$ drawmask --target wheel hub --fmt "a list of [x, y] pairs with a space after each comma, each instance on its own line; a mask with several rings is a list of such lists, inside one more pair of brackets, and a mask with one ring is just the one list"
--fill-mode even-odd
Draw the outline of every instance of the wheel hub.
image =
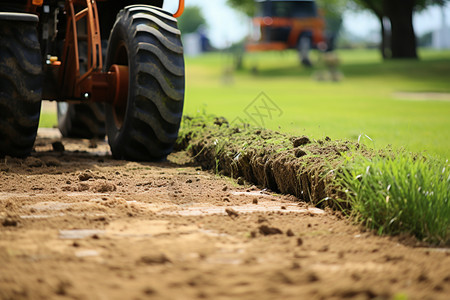
[[113, 64], [108, 72], [111, 77], [111, 86], [113, 95], [112, 98], [112, 105], [114, 110], [116, 125], [120, 128], [124, 122], [127, 102], [128, 97], [129, 79], [129, 73], [128, 66]]

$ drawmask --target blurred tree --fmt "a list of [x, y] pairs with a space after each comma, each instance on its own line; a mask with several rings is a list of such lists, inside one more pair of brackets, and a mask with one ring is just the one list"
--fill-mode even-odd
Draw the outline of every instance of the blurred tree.
[[[318, 0], [317, 2], [322, 9], [326, 15], [331, 15], [334, 17], [340, 17], [345, 9], [346, 4], [349, 0]], [[254, 16], [256, 8], [255, 0], [227, 0], [228, 5], [234, 8], [243, 12], [251, 17]]]
[[242, 12], [251, 17], [255, 15], [256, 9], [255, 0], [227, 0], [227, 4], [232, 7]]
[[341, 29], [343, 21], [342, 16], [344, 12], [347, 7], [348, 0], [317, 0], [318, 5], [323, 13], [326, 23], [326, 33], [328, 44], [328, 50], [334, 50], [336, 42], [337, 37]]
[[[351, 0], [355, 3], [371, 11], [376, 15], [380, 22], [382, 39], [381, 48], [382, 54], [384, 58], [417, 58], [417, 43], [413, 23], [413, 15], [414, 11], [423, 9], [430, 5], [437, 4], [442, 5], [449, 0]], [[390, 36], [387, 35], [388, 31], [387, 25], [390, 27]]]
[[183, 15], [179, 18], [178, 19], [178, 26], [182, 33], [186, 34], [196, 32], [199, 28], [200, 26], [205, 25], [206, 25], [206, 21], [201, 11], [200, 7], [196, 6], [187, 6], [184, 11]]
[[377, 0], [373, 1], [369, 0], [353, 0], [353, 2], [360, 6], [369, 10], [376, 16], [380, 23], [380, 28], [381, 32], [380, 33], [381, 37], [380, 50], [383, 58], [385, 59], [390, 57], [391, 55], [389, 32], [386, 28], [390, 25], [386, 23], [388, 21], [383, 10], [383, 0]]

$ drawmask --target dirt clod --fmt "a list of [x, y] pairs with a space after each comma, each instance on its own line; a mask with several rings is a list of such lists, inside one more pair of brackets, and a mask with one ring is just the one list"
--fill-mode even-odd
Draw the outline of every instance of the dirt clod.
[[39, 159], [34, 157], [27, 157], [25, 160], [25, 165], [29, 167], [36, 168], [43, 166], [43, 164], [42, 160]]
[[228, 215], [229, 216], [233, 218], [235, 218], [239, 217], [239, 213], [235, 210], [230, 208], [229, 208], [225, 209], [225, 210]]
[[293, 262], [291, 268], [293, 270], [297, 270], [301, 269], [301, 267], [300, 263], [296, 262]]
[[259, 232], [263, 235], [270, 235], [283, 234], [282, 230], [281, 230], [278, 228], [274, 227], [270, 227], [266, 225], [261, 225], [259, 228]]
[[258, 216], [258, 218], [257, 222], [259, 223], [263, 223], [268, 222], [267, 218], [266, 218], [263, 216]]
[[57, 158], [53, 157], [46, 157], [44, 158], [43, 159], [43, 160], [48, 167], [57, 167], [61, 166], [61, 163]]
[[148, 265], [158, 265], [162, 264], [171, 263], [171, 261], [166, 255], [162, 253], [157, 253], [159, 254], [146, 255], [141, 257], [139, 261], [139, 263], [142, 263]]
[[100, 183], [94, 186], [93, 190], [98, 193], [105, 193], [112, 192], [116, 191], [117, 188], [116, 187], [114, 184], [106, 182], [102, 182], [104, 183]]
[[315, 273], [314, 272], [310, 272], [308, 275], [308, 281], [311, 282], [315, 282], [320, 280], [319, 276]]
[[421, 273], [417, 279], [418, 282], [423, 282], [428, 281], [429, 278], [428, 277], [425, 273]]
[[308, 154], [303, 150], [301, 149], [296, 149], [295, 152], [295, 157], [299, 158], [304, 156]]
[[324, 246], [319, 249], [319, 252], [325, 252], [329, 251], [329, 246], [327, 245]]
[[146, 295], [153, 295], [157, 293], [155, 289], [150, 287], [148, 287], [144, 289], [143, 292]]
[[[88, 191], [90, 189], [90, 185], [89, 185], [85, 183], [80, 183], [76, 189], [76, 191], [81, 192]], [[70, 188], [69, 189], [70, 191]]]
[[355, 281], [360, 281], [362, 277], [360, 277], [362, 276], [356, 273], [352, 273], [354, 274], [351, 274], [351, 278]]
[[304, 136], [301, 137], [296, 138], [293, 140], [293, 144], [294, 148], [306, 145], [312, 142], [310, 140], [308, 137]]
[[79, 173], [78, 179], [81, 181], [88, 181], [90, 179], [94, 178], [94, 174], [90, 171], [86, 171], [84, 172], [80, 174]]
[[59, 141], [57, 141], [52, 143], [52, 148], [54, 152], [63, 152], [65, 151], [65, 147], [63, 143]]
[[6, 218], [4, 221], [3, 219], [2, 226], [7, 227], [14, 227], [18, 226], [18, 222], [15, 220], [11, 218]]
[[287, 236], [291, 237], [295, 236], [294, 232], [290, 229], [288, 229], [286, 233]]
[[224, 125], [228, 125], [229, 124], [227, 120], [223, 117], [217, 117], [219, 118], [215, 118], [214, 124], [220, 126]]
[[55, 292], [58, 295], [64, 296], [68, 294], [68, 289], [73, 285], [70, 282], [66, 281], [60, 281], [57, 286]]
[[442, 289], [444, 289], [442, 285], [439, 284], [437, 285], [433, 288], [434, 290], [440, 292], [444, 290]]
[[88, 148], [91, 149], [95, 149], [99, 146], [98, 145], [97, 139], [90, 139], [89, 142]]

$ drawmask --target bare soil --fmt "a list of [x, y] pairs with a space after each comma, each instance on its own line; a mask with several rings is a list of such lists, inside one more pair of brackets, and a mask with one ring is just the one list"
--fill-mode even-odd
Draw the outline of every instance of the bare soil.
[[213, 174], [198, 167], [185, 152], [173, 153], [165, 163], [141, 163], [112, 160], [105, 142], [61, 139], [51, 130], [40, 133], [34, 154], [26, 159], [3, 158], [0, 163], [0, 299], [336, 299], [447, 299], [450, 292], [450, 253], [448, 249], [427, 248], [410, 237], [380, 237], [353, 224], [338, 213], [313, 207], [293, 196], [280, 195], [248, 185], [238, 185], [235, 180]]

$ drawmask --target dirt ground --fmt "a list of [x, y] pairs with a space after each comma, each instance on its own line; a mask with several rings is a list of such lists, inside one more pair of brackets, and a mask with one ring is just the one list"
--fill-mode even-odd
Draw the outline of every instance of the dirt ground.
[[140, 163], [112, 160], [106, 143], [60, 139], [55, 130], [40, 131], [33, 156], [24, 160], [8, 158], [0, 160], [0, 299], [341, 299], [447, 299], [450, 294], [450, 250], [424, 247], [410, 237], [379, 237], [354, 225], [338, 214], [311, 207], [292, 196], [277, 195], [250, 185], [239, 185], [231, 179], [217, 176], [194, 165], [185, 153], [173, 153], [166, 163]]

